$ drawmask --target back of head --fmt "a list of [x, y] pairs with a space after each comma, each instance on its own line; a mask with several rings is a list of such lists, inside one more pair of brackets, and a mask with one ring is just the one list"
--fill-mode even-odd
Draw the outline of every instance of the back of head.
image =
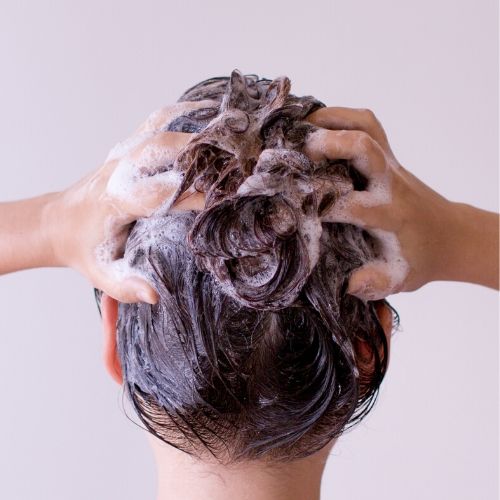
[[308, 135], [317, 128], [302, 120], [324, 104], [311, 97], [297, 97], [290, 94], [290, 82], [285, 76], [272, 81], [234, 71], [229, 78], [211, 78], [189, 89], [178, 102], [199, 102], [201, 106], [190, 106], [166, 125], [165, 130], [197, 133], [171, 166], [182, 174], [183, 181], [172, 202], [192, 186], [205, 193], [205, 208], [201, 211], [174, 212], [165, 210], [135, 224], [127, 241], [125, 258], [149, 277], [159, 293], [159, 304], [120, 304], [117, 337], [125, 387], [136, 411], [148, 430], [161, 439], [189, 453], [202, 457], [208, 452], [223, 462], [264, 458], [280, 461], [309, 456], [362, 418], [370, 410], [387, 367], [387, 339], [377, 317], [374, 301], [366, 303], [345, 293], [349, 272], [377, 255], [376, 244], [366, 232], [352, 225], [323, 222], [322, 218], [346, 189], [363, 189], [366, 181], [344, 160], [314, 163], [301, 152]]

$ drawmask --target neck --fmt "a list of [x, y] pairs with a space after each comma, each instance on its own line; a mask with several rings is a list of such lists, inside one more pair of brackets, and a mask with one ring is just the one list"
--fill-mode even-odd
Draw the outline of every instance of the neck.
[[158, 493], [157, 500], [165, 500], [175, 498], [179, 500], [231, 500], [235, 499], [270, 500], [319, 500], [321, 479], [326, 461], [332, 445], [329, 445], [315, 454], [303, 459], [277, 465], [272, 465], [263, 461], [256, 461], [230, 465], [223, 465], [216, 463], [198, 460], [162, 442], [153, 436], [149, 436], [156, 459], [158, 479]]

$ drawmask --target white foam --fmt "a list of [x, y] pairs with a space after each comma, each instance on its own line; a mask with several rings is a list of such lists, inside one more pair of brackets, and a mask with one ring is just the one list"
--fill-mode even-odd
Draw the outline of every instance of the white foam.
[[183, 115], [191, 110], [206, 108], [218, 107], [218, 102], [211, 100], [202, 100], [200, 101], [186, 101], [166, 106], [152, 112], [148, 117], [144, 123], [139, 129], [140, 132], [156, 132], [164, 127], [168, 123]]
[[303, 217], [300, 222], [300, 231], [306, 244], [309, 258], [310, 265], [309, 269], [312, 270], [316, 265], [319, 259], [320, 251], [320, 240], [322, 232], [322, 225], [320, 219], [317, 217]]
[[275, 275], [277, 266], [276, 267], [275, 257], [268, 254], [260, 256], [260, 259], [263, 259], [264, 263], [261, 264], [262, 270], [252, 275], [246, 275], [245, 279], [245, 283], [254, 288], [265, 286]]
[[119, 281], [131, 277], [138, 277], [148, 282], [147, 276], [143, 273], [136, 267], [132, 267], [126, 259], [122, 258], [113, 261], [108, 264], [108, 271], [112, 274], [115, 279]]
[[372, 207], [391, 203], [392, 199], [392, 175], [388, 173], [381, 177], [370, 181], [367, 191], [366, 189], [367, 196], [360, 198], [361, 204], [365, 207]]
[[212, 100], [205, 100], [201, 101], [190, 101], [178, 103], [161, 108], [152, 112], [135, 133], [126, 139], [117, 143], [110, 151], [105, 161], [106, 162], [118, 159], [128, 154], [140, 144], [158, 133], [167, 124], [191, 110], [218, 106], [217, 102]]
[[172, 166], [178, 153], [177, 149], [168, 145], [155, 142], [150, 142], [143, 147], [135, 161], [136, 167], [145, 173], [154, 173], [159, 167]]
[[138, 268], [132, 267], [126, 258], [115, 258], [118, 254], [122, 253], [124, 243], [123, 238], [113, 237], [110, 233], [104, 240], [104, 241], [96, 247], [94, 253], [97, 265], [103, 269], [117, 281], [121, 281], [130, 277], [138, 277], [147, 281], [147, 278]]
[[403, 255], [401, 250], [401, 246], [395, 233], [379, 229], [371, 229], [369, 232], [377, 239], [380, 244], [380, 255], [379, 259], [371, 260], [370, 262], [382, 264], [385, 274], [389, 279], [389, 291], [393, 293], [400, 290], [409, 273], [410, 267]]
[[[391, 185], [394, 161], [381, 149], [374, 154], [373, 161], [384, 161], [386, 168], [380, 165], [375, 170], [375, 166], [370, 166], [370, 156], [367, 148], [363, 142], [365, 136], [361, 135], [358, 137], [353, 145], [357, 153], [350, 158], [340, 152], [336, 155], [331, 152], [336, 148], [330, 144], [334, 141], [331, 131], [324, 129], [319, 129], [309, 134], [305, 142], [304, 150], [313, 161], [319, 161], [327, 159], [332, 160], [341, 159], [350, 160], [355, 168], [367, 178], [368, 184], [366, 191], [366, 195], [360, 200], [364, 207], [371, 207], [390, 203], [392, 199]], [[345, 131], [335, 131], [335, 137], [341, 138], [353, 131]]]
[[119, 162], [109, 179], [106, 188], [106, 193], [110, 196], [118, 199], [122, 199], [130, 197], [133, 191], [133, 186], [139, 177], [139, 174], [136, 168], [135, 164], [129, 156], [124, 156]]
[[136, 224], [140, 224], [142, 233], [144, 236], [140, 238], [144, 245], [154, 247], [161, 243], [165, 245], [167, 239], [174, 242], [179, 242], [184, 241], [188, 229], [186, 219], [175, 217], [161, 217], [153, 216], [151, 217], [142, 219]]
[[110, 151], [105, 161], [107, 164], [107, 162], [121, 158], [129, 153], [134, 149], [140, 144], [150, 138], [154, 135], [154, 131], [150, 130], [135, 134], [128, 138], [123, 141], [117, 143]]
[[140, 157], [135, 160], [129, 155], [120, 160], [108, 181], [106, 188], [106, 193], [110, 198], [124, 202], [127, 207], [135, 206], [145, 210], [144, 214], [149, 215], [156, 207], [149, 206], [150, 201], [159, 192], [164, 193], [164, 200], [158, 206], [172, 198], [183, 179], [183, 173], [173, 170], [169, 170], [151, 175], [157, 168], [172, 160], [172, 151], [163, 151], [160, 147], [151, 145], [145, 147]]
[[[250, 195], [254, 194], [259, 195], [271, 196], [279, 193], [284, 193], [288, 201], [292, 203], [293, 209], [295, 213], [299, 218], [299, 225], [298, 230], [306, 247], [309, 258], [310, 270], [312, 270], [319, 260], [320, 248], [320, 240], [322, 232], [322, 225], [319, 217], [309, 216], [304, 215], [301, 207], [304, 197], [314, 191], [312, 179], [307, 180], [297, 179], [293, 179], [289, 176], [281, 177], [264, 172], [251, 175], [238, 187], [237, 194], [241, 196]], [[268, 149], [262, 152], [259, 158], [259, 162], [272, 161], [276, 159], [277, 154], [276, 150]], [[283, 216], [283, 226], [277, 229], [285, 231], [290, 222]], [[282, 151], [279, 159], [284, 162], [287, 158], [287, 151]], [[258, 171], [258, 163], [256, 167]]]

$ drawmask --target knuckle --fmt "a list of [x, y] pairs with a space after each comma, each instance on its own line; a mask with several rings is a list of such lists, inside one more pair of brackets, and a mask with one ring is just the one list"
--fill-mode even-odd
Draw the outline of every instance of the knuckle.
[[355, 131], [354, 133], [356, 137], [356, 139], [360, 147], [364, 149], [371, 150], [375, 147], [375, 142], [367, 132], [363, 131]]
[[360, 108], [360, 113], [365, 121], [371, 123], [377, 122], [377, 119], [375, 114], [371, 109], [365, 108]]

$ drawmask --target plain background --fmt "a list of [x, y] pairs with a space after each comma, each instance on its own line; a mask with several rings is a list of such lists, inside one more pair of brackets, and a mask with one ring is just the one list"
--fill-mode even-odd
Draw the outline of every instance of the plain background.
[[[186, 88], [208, 77], [226, 75], [234, 68], [272, 78], [286, 73], [292, 80], [292, 91], [298, 95], [311, 94], [331, 105], [372, 108], [384, 125], [399, 161], [445, 197], [498, 211], [498, 7], [495, 1], [421, 0], [415, 3], [398, 0], [272, 2], [268, 1], [234, 2], [70, 1], [0, 1], [0, 166], [0, 200], [11, 200], [63, 189], [100, 164], [111, 147], [129, 134], [154, 109], [174, 101]], [[344, 436], [334, 449], [324, 477], [323, 495], [325, 499], [492, 500], [498, 496], [498, 293], [480, 286], [440, 282], [390, 299], [401, 315], [402, 328], [393, 339], [390, 368], [374, 411], [357, 429]], [[100, 323], [91, 288], [78, 274], [66, 269], [42, 269], [0, 277], [0, 498], [8, 500], [153, 499], [155, 495], [154, 463], [143, 432], [124, 416], [120, 390], [103, 369]]]

